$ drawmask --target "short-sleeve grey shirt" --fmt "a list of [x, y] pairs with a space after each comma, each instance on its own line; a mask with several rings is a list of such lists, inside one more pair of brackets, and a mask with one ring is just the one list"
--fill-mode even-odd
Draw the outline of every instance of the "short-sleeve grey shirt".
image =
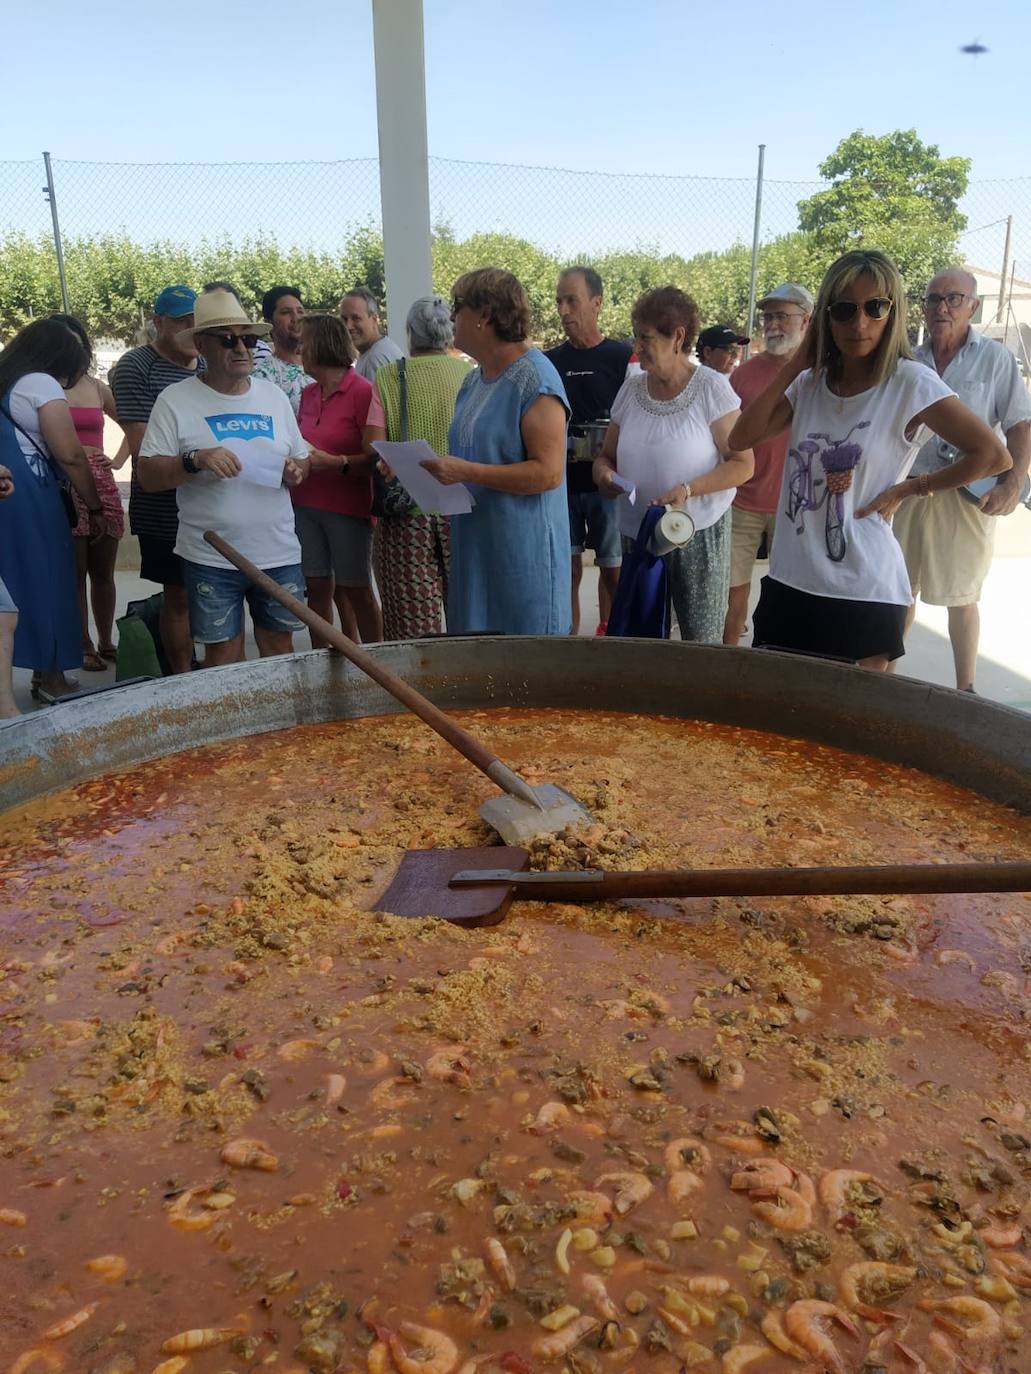
[[[999, 342], [970, 329], [966, 342], [942, 374], [942, 378], [966, 406], [1004, 439], [1009, 430], [1022, 421], [1031, 421], [1031, 396], [1021, 375], [1014, 355]], [[910, 475], [933, 472], [956, 461], [956, 452], [935, 435], [920, 448]], [[929, 341], [918, 346], [915, 351], [916, 359], [931, 368], [935, 367], [932, 347]]]

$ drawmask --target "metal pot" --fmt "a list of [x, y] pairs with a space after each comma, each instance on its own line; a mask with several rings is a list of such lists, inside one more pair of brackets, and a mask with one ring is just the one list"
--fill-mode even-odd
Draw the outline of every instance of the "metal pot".
[[570, 460], [576, 462], [593, 462], [600, 452], [610, 423], [608, 419], [582, 424], [570, 425], [568, 432], [568, 448]]
[[[961, 693], [917, 681], [790, 654], [649, 640], [539, 637], [485, 637], [415, 641], [379, 646], [372, 651], [445, 709], [509, 706], [605, 710], [655, 713], [746, 726], [826, 743], [914, 767], [1031, 813], [1031, 716]], [[106, 772], [201, 745], [306, 723], [399, 712], [397, 704], [344, 659], [327, 651], [309, 651], [128, 686], [0, 724], [0, 811]]]

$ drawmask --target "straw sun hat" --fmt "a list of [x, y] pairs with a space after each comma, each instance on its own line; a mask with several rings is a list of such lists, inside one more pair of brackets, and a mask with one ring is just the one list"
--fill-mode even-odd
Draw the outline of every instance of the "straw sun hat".
[[271, 327], [267, 322], [251, 320], [233, 295], [226, 290], [214, 290], [197, 296], [194, 311], [194, 324], [190, 330], [181, 332], [179, 337], [185, 342], [192, 343], [195, 335], [201, 332], [217, 329], [229, 329], [265, 336], [271, 332]]

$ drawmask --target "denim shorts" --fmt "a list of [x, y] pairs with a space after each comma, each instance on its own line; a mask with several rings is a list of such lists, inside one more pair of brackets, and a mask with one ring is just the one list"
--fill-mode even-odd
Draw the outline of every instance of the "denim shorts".
[[620, 535], [617, 518], [618, 502], [601, 496], [597, 491], [585, 492], [567, 491], [569, 518], [571, 551], [574, 556], [581, 555], [586, 547], [594, 550], [596, 566], [603, 568], [620, 566], [622, 560]]
[[[255, 625], [267, 630], [290, 633], [303, 629], [303, 624], [288, 610], [249, 580], [238, 569], [202, 565], [183, 559], [191, 633], [194, 640], [203, 644], [225, 643], [235, 638], [243, 630], [243, 607], [246, 600]], [[304, 598], [304, 578], [299, 564], [262, 570], [299, 600]]]
[[15, 613], [17, 608], [2, 578], [0, 578], [0, 613]]

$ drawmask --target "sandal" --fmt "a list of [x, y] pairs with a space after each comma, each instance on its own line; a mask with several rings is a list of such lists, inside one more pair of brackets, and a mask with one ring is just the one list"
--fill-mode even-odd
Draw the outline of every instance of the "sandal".
[[108, 665], [106, 659], [98, 652], [91, 650], [86, 650], [83, 654], [82, 666], [85, 671], [92, 672], [101, 672], [106, 671]]
[[103, 646], [98, 648], [97, 653], [104, 659], [113, 663], [117, 661], [117, 648], [114, 646]]

